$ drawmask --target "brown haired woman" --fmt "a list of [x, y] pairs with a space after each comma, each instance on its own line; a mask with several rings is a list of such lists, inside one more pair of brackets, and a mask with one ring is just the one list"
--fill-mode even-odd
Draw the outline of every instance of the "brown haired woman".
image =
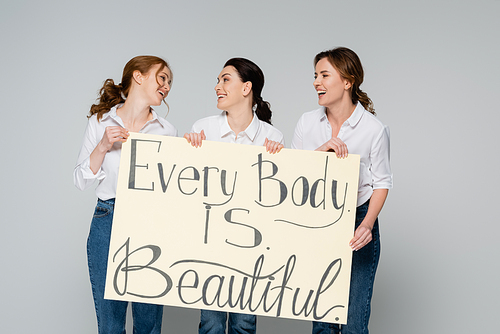
[[[126, 311], [129, 302], [104, 300], [104, 290], [109, 246], [120, 155], [122, 143], [129, 137], [129, 131], [162, 135], [176, 136], [178, 131], [167, 121], [158, 115], [151, 107], [160, 105], [170, 91], [172, 74], [168, 63], [162, 59], [154, 56], [137, 56], [129, 61], [125, 66], [120, 84], [115, 85], [112, 79], [107, 79], [100, 91], [98, 104], [92, 105], [83, 142], [74, 172], [74, 182], [77, 188], [83, 190], [89, 187], [97, 180], [96, 194], [98, 199], [91, 225], [87, 243], [89, 273], [95, 305], [99, 333], [114, 333], [121, 334], [125, 332]], [[134, 325], [134, 333], [153, 333], [160, 334], [163, 306], [139, 303], [132, 303], [132, 310]]]
[[291, 146], [295, 149], [325, 151], [334, 151], [339, 158], [347, 157], [348, 152], [361, 155], [355, 228], [354, 236], [350, 243], [353, 253], [347, 326], [313, 321], [313, 334], [339, 333], [346, 334], [367, 334], [373, 285], [380, 253], [378, 218], [392, 184], [392, 174], [390, 166], [389, 137], [388, 127], [381, 123], [374, 115], [373, 103], [359, 87], [363, 81], [364, 73], [361, 63], [356, 53], [344, 46], [317, 54], [314, 61], [315, 69], [315, 77], [314, 86], [317, 92], [320, 108], [303, 114], [296, 126]]

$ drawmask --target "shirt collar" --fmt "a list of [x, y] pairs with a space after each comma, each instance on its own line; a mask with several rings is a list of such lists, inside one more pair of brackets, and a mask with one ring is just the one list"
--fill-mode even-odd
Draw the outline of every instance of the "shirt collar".
[[347, 120], [346, 122], [352, 127], [355, 127], [360, 120], [363, 114], [364, 110], [364, 108], [359, 101], [358, 101], [355, 109], [351, 115]]
[[[352, 127], [356, 126], [356, 125], [360, 120], [362, 116], [365, 109], [364, 108], [359, 101], [358, 101], [355, 109], [351, 115], [345, 122], [346, 123]], [[322, 107], [318, 109], [320, 112], [320, 121], [323, 122], [323, 121], [327, 121], [326, 108]]]
[[320, 122], [328, 121], [327, 120], [326, 108], [322, 106], [318, 109], [319, 113], [319, 116]]
[[[253, 117], [251, 122], [247, 128], [243, 131], [241, 132], [243, 133], [253, 142], [254, 140], [257, 135], [260, 125], [260, 121], [259, 123], [258, 117], [256, 117], [255, 113], [253, 113]], [[220, 115], [219, 121], [220, 129], [220, 134], [221, 138], [229, 134], [234, 132], [228, 124], [227, 115], [226, 111], [223, 111]]]
[[227, 120], [227, 116], [226, 111], [222, 111], [219, 118], [220, 132], [220, 134], [221, 138], [231, 133], [232, 131], [232, 130], [229, 125]]
[[252, 121], [248, 127], [244, 131], [248, 137], [252, 142], [254, 141], [257, 135], [260, 125], [259, 119], [258, 118], [254, 112], [253, 115]]
[[166, 126], [166, 120], [163, 118], [159, 117], [157, 113], [155, 112], [153, 108], [151, 108], [151, 111], [153, 118], [147, 123], [157, 121], [164, 129]]
[[[109, 117], [110, 117], [123, 127], [124, 127], [123, 121], [121, 119], [117, 114], [117, 109], [123, 106], [123, 103], [115, 105], [111, 108], [109, 112], [104, 114], [102, 118], [103, 121]], [[155, 112], [153, 108], [150, 108], [153, 118], [145, 124], [147, 124], [156, 121], [163, 127], [165, 128], [166, 127], [165, 120], [159, 117], [157, 113]]]
[[123, 102], [122, 104], [118, 104], [112, 107], [107, 113], [103, 114], [101, 121], [103, 121], [107, 119], [107, 118], [111, 118], [121, 126], [124, 127], [124, 125], [121, 119], [117, 114], [117, 109], [123, 105]]

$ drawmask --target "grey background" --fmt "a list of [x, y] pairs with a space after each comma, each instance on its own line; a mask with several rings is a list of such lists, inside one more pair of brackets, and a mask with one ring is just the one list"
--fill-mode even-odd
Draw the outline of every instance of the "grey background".
[[[289, 146], [295, 124], [301, 114], [317, 107], [312, 62], [315, 53], [336, 46], [348, 46], [357, 52], [366, 68], [363, 88], [374, 101], [378, 117], [391, 128], [392, 162], [395, 186], [381, 215], [382, 255], [375, 286], [371, 324], [371, 333], [497, 333], [499, 289], [499, 218], [494, 209], [498, 194], [499, 151], [498, 147], [500, 52], [499, 0], [456, 1], [138, 1], [67, 1], [1, 0], [0, 5], [0, 70], [1, 150], [0, 320], [1, 333], [96, 333], [96, 323], [87, 271], [85, 243], [96, 198], [93, 191], [80, 192], [72, 184], [72, 172], [83, 137], [87, 113], [106, 77], [120, 81], [123, 65], [135, 55], [152, 54], [168, 58], [174, 73], [174, 84], [168, 99], [170, 110], [168, 118], [183, 135], [195, 120], [218, 112], [213, 88], [222, 65], [229, 57], [242, 56], [256, 61], [267, 77], [263, 97], [272, 103], [275, 126], [282, 130]], [[196, 333], [199, 311], [165, 307], [163, 333]], [[259, 333], [310, 333], [310, 322], [258, 317]], [[165, 105], [157, 110], [164, 116], [167, 112]]]

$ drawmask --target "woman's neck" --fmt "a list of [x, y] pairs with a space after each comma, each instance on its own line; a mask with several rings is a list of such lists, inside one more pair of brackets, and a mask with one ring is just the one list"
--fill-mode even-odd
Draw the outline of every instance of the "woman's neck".
[[117, 114], [122, 120], [124, 124], [126, 129], [133, 132], [139, 132], [142, 128], [148, 121], [152, 119], [151, 108], [150, 106], [139, 100], [134, 98], [129, 95], [125, 102], [123, 106], [117, 110]]
[[332, 106], [325, 106], [326, 112], [327, 117], [332, 129], [332, 136], [337, 136], [343, 123], [351, 116], [354, 111], [356, 107], [350, 99], [349, 101], [345, 101], [336, 105]]
[[241, 108], [234, 107], [230, 110], [226, 111], [227, 118], [229, 126], [235, 133], [237, 138], [239, 133], [245, 130], [249, 126], [253, 119], [253, 112], [250, 104], [239, 107]]

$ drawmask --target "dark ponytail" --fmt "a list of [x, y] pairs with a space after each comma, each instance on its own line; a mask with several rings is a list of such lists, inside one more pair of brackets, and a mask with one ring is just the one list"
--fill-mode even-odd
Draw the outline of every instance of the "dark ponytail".
[[368, 96], [368, 95], [359, 88], [364, 79], [364, 71], [360, 60], [355, 52], [345, 47], [338, 47], [331, 50], [321, 52], [317, 54], [314, 60], [314, 66], [323, 58], [327, 58], [330, 63], [339, 73], [342, 78], [349, 81], [352, 85], [351, 90], [351, 99], [353, 104], [360, 102], [363, 107], [372, 114], [376, 115], [372, 100]]
[[268, 123], [272, 125], [271, 120], [272, 116], [272, 112], [270, 108], [271, 106], [269, 102], [263, 100], [262, 97], [258, 97], [256, 100], [254, 96], [254, 102], [255, 102], [254, 106], [256, 107], [255, 112], [255, 113], [260, 120]]
[[124, 103], [129, 93], [132, 83], [134, 71], [138, 71], [145, 76], [153, 66], [159, 64], [163, 65], [158, 70], [155, 76], [165, 67], [169, 70], [172, 76], [172, 72], [167, 62], [161, 58], [154, 56], [137, 56], [133, 58], [125, 65], [122, 76], [121, 84], [115, 85], [113, 79], [107, 79], [100, 90], [97, 104], [91, 106], [88, 118], [97, 113], [97, 120], [99, 121], [105, 113], [109, 111], [114, 106], [121, 103]]
[[252, 84], [253, 101], [252, 101], [254, 112], [260, 120], [272, 124], [271, 122], [272, 112], [270, 108], [270, 103], [264, 100], [261, 95], [264, 84], [264, 75], [261, 69], [253, 62], [244, 58], [232, 58], [227, 61], [224, 66], [233, 66], [239, 74], [241, 80], [244, 82], [250, 81]]

